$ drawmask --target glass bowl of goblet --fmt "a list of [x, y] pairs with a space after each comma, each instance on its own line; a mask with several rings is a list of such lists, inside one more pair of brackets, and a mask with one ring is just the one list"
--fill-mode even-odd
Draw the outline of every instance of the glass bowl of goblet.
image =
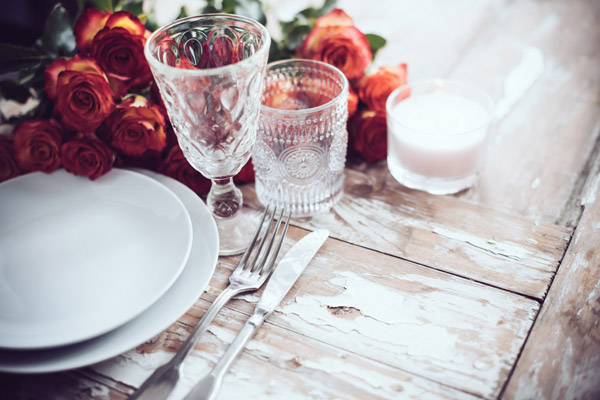
[[208, 14], [180, 19], [160, 28], [149, 37], [145, 46], [145, 54], [157, 84], [179, 144], [186, 158], [193, 167], [213, 182], [207, 198], [207, 205], [215, 217], [219, 231], [220, 255], [240, 254], [244, 249], [256, 226], [255, 212], [243, 207], [242, 192], [235, 186], [232, 179], [250, 158], [256, 137], [261, 95], [271, 39], [265, 27], [256, 21], [241, 16], [225, 14]]

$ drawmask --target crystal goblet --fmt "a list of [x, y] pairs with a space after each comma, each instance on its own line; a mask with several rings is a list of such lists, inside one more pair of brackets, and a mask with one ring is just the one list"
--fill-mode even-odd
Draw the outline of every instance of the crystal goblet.
[[146, 42], [145, 54], [164, 102], [180, 146], [186, 158], [193, 167], [213, 182], [207, 198], [207, 205], [215, 217], [219, 231], [220, 255], [241, 254], [255, 228], [255, 221], [250, 211], [242, 208], [242, 193], [234, 184], [232, 179], [249, 159], [255, 142], [260, 108], [260, 101], [271, 38], [265, 27], [252, 19], [230, 14], [208, 14], [177, 20], [155, 31]]

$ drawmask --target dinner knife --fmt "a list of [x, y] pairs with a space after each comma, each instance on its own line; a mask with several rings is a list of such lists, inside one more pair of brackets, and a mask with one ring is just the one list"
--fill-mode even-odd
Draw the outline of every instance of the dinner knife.
[[263, 293], [256, 306], [254, 311], [228, 349], [209, 374], [196, 384], [184, 400], [214, 399], [222, 382], [223, 376], [249, 340], [255, 333], [269, 315], [273, 312], [307, 266], [329, 235], [329, 230], [317, 230], [305, 236], [299, 241], [287, 252], [279, 263], [268, 282]]

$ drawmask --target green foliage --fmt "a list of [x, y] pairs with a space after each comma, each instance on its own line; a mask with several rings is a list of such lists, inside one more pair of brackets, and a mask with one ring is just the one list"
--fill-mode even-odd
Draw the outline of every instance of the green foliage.
[[29, 47], [7, 44], [0, 44], [0, 74], [6, 74], [12, 72], [23, 70], [29, 70], [37, 68], [47, 65], [52, 61], [52, 57], [44, 53], [41, 49], [36, 46]]
[[386, 43], [386, 39], [378, 35], [374, 34], [366, 34], [367, 40], [368, 40], [373, 57], [375, 57], [375, 55], [380, 49], [384, 47]]
[[336, 6], [338, 0], [325, 0], [324, 5], [318, 8], [310, 7], [301, 11], [290, 21], [280, 23], [282, 35], [281, 41], [277, 42], [273, 41], [269, 61], [274, 61], [289, 58], [294, 56], [296, 50], [302, 43], [308, 34], [314, 27], [316, 19], [326, 14]]
[[76, 44], [73, 32], [72, 22], [66, 9], [61, 4], [57, 4], [51, 12], [46, 22], [44, 32], [39, 44], [45, 54], [53, 58], [61, 56], [73, 56], [76, 50]]

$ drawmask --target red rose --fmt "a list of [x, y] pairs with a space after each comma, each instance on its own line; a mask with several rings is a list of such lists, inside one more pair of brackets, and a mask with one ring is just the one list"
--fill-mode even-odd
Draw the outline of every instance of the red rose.
[[127, 106], [125, 107], [119, 107], [106, 119], [105, 123], [98, 132], [99, 136], [113, 147], [128, 156], [140, 156], [149, 151], [160, 151], [164, 149], [166, 144], [165, 120], [158, 107], [154, 106], [148, 107], [143, 106], [141, 107]]
[[9, 138], [0, 137], [0, 182], [2, 182], [17, 176], [21, 174], [15, 158], [15, 152], [14, 145], [13, 141], [8, 139]]
[[163, 100], [159, 91], [158, 86], [154, 80], [153, 79], [150, 88], [150, 97], [154, 103], [155, 104], [156, 104], [167, 122], [169, 119], [167, 111]]
[[319, 60], [334, 65], [344, 73], [348, 79], [356, 79], [362, 77], [365, 70], [372, 60], [372, 55], [369, 43], [365, 35], [355, 27], [351, 18], [340, 9], [335, 9], [324, 16], [317, 19], [314, 28], [308, 35], [297, 51], [297, 57]]
[[111, 170], [114, 158], [112, 150], [103, 142], [95, 138], [85, 137], [82, 135], [61, 145], [61, 158], [64, 169], [76, 175], [82, 175], [94, 180]]
[[56, 60], [47, 67], [44, 72], [44, 76], [45, 92], [50, 99], [54, 101], [58, 95], [57, 88], [58, 77], [61, 72], [66, 71], [75, 71], [98, 74], [106, 79], [104, 74], [98, 65], [93, 59], [76, 55], [71, 59], [69, 60], [62, 58]]
[[54, 112], [64, 127], [69, 131], [92, 132], [98, 127], [113, 110], [115, 106], [111, 89], [105, 77], [98, 74], [74, 71], [63, 71], [58, 76], [56, 89], [57, 95]]
[[377, 72], [362, 79], [359, 84], [359, 95], [361, 100], [366, 104], [369, 109], [379, 111], [385, 111], [387, 98], [397, 88], [407, 83], [407, 64], [402, 64], [396, 67], [382, 67]]
[[349, 88], [348, 99], [348, 117], [350, 117], [355, 114], [356, 110], [357, 111], [359, 99], [357, 93], [351, 88]]
[[363, 110], [356, 114], [349, 123], [350, 133], [350, 141], [352, 148], [368, 162], [375, 162], [386, 158], [387, 154], [387, 135], [386, 114], [383, 112], [378, 112], [370, 110]]
[[91, 45], [91, 53], [108, 77], [114, 92], [119, 97], [125, 94], [129, 88], [146, 86], [152, 78], [151, 72], [144, 55], [145, 35], [145, 28], [138, 19], [127, 12], [122, 11], [111, 15], [108, 19], [105, 26], [95, 36]]
[[92, 42], [95, 36], [105, 25], [112, 13], [110, 11], [104, 12], [94, 8], [86, 8], [81, 14], [74, 25], [73, 31], [76, 41], [78, 49], [82, 52], [88, 52], [91, 48]]
[[255, 181], [255, 173], [251, 157], [246, 164], [241, 168], [240, 172], [233, 177], [234, 182], [239, 184], [250, 183]]
[[191, 166], [178, 146], [172, 147], [167, 156], [159, 166], [158, 171], [179, 181], [187, 186], [200, 196], [209, 192], [211, 185], [211, 181], [205, 177]]
[[60, 148], [62, 140], [62, 135], [58, 126], [47, 120], [30, 120], [24, 122], [17, 127], [14, 132], [14, 138], [15, 158], [19, 167], [23, 172], [42, 171], [48, 173], [54, 171], [61, 165], [60, 154]]

